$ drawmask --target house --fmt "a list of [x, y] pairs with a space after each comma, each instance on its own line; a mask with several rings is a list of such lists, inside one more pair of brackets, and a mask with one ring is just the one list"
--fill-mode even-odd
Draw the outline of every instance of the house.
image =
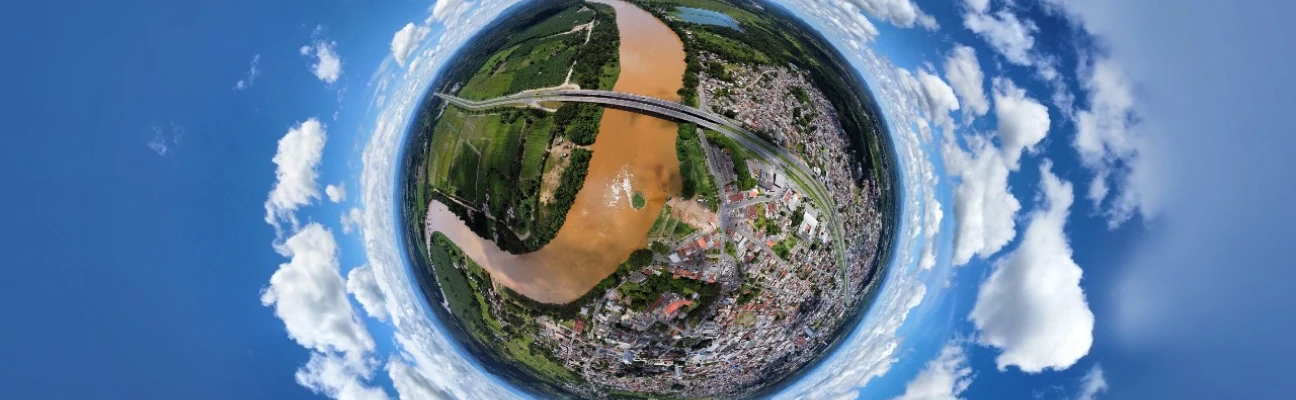
[[666, 305], [664, 309], [664, 313], [668, 319], [675, 317], [680, 308], [691, 305], [693, 302], [689, 300], [675, 300]]

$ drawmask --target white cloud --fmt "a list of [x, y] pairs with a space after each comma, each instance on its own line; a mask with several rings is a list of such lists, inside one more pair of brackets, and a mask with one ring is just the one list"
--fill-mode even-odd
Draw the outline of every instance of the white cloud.
[[1081, 380], [1081, 385], [1080, 390], [1076, 397], [1076, 400], [1095, 400], [1098, 394], [1106, 392], [1108, 388], [1108, 384], [1105, 379], [1101, 365], [1095, 364], [1085, 375]]
[[458, 10], [460, 10], [462, 5], [466, 5], [464, 0], [436, 0], [430, 9], [430, 15], [428, 19], [428, 25], [432, 22], [444, 22], [456, 20], [454, 18], [449, 18], [454, 14], [459, 14]]
[[1006, 78], [995, 78], [994, 83], [994, 93], [995, 113], [998, 124], [998, 131], [1005, 160], [1011, 169], [1017, 170], [1022, 150], [1033, 150], [1035, 145], [1041, 141], [1047, 133], [1050, 125], [1050, 119], [1047, 107], [1036, 100], [1027, 96], [1026, 91], [1017, 87], [1012, 81]]
[[954, 193], [955, 230], [953, 264], [958, 265], [966, 264], [975, 256], [985, 259], [998, 252], [1016, 235], [1014, 217], [1021, 207], [1019, 202], [1011, 193], [1008, 182], [1010, 170], [1001, 152], [997, 149], [983, 136], [971, 136], [967, 138], [970, 152], [960, 149], [957, 144], [947, 141], [942, 147], [948, 172], [958, 180]]
[[331, 184], [326, 186], [325, 192], [329, 200], [334, 203], [339, 203], [346, 200], [347, 193], [344, 184], [334, 185]]
[[357, 208], [353, 207], [342, 214], [340, 220], [343, 233], [347, 234], [351, 233], [354, 228], [362, 222], [361, 217], [362, 219], [361, 211]]
[[913, 93], [913, 97], [919, 100], [927, 117], [933, 122], [944, 127], [948, 131], [953, 129], [953, 121], [949, 114], [960, 108], [957, 96], [952, 88], [937, 76], [920, 68], [915, 79], [907, 70], [899, 70], [902, 83]]
[[260, 76], [261, 72], [259, 65], [260, 54], [255, 54], [250, 63], [249, 70], [244, 74], [243, 78], [239, 79], [234, 86], [234, 90], [241, 91], [250, 88], [254, 83], [256, 79]]
[[378, 286], [371, 267], [367, 266], [355, 267], [348, 273], [346, 281], [346, 291], [354, 296], [369, 316], [381, 321], [386, 321], [388, 316], [385, 297]]
[[910, 0], [850, 0], [871, 15], [895, 25], [903, 27], [911, 27], [917, 24], [929, 30], [937, 30], [939, 26], [934, 18], [926, 14], [915, 4]]
[[438, 384], [425, 377], [412, 367], [400, 360], [392, 359], [387, 364], [388, 373], [396, 390], [400, 393], [401, 399], [454, 399], [451, 395], [440, 389]]
[[980, 285], [976, 302], [968, 318], [979, 330], [978, 343], [1002, 350], [995, 362], [1000, 370], [1015, 366], [1028, 373], [1036, 373], [1047, 369], [1062, 370], [1068, 368], [1087, 353], [1092, 345], [1094, 320], [1080, 284], [1083, 271], [1072, 259], [1072, 253], [1064, 228], [1073, 200], [1072, 185], [1051, 173], [1051, 162], [1042, 163], [1040, 188], [1043, 202], [1031, 215], [1021, 243], [1014, 251], [995, 263], [992, 274]]
[[417, 48], [420, 41], [429, 34], [430, 28], [423, 26], [417, 26], [411, 22], [395, 33], [392, 40], [391, 45], [392, 56], [399, 65], [404, 66], [406, 60]]
[[168, 129], [158, 125], [150, 126], [149, 130], [152, 132], [152, 138], [146, 144], [147, 148], [154, 152], [161, 157], [171, 153], [172, 147], [179, 144], [185, 131], [184, 127], [172, 122]]
[[337, 246], [332, 233], [317, 223], [310, 223], [275, 248], [290, 260], [280, 265], [261, 294], [261, 304], [274, 308], [275, 314], [284, 322], [288, 335], [302, 346], [324, 353], [340, 352], [354, 358], [373, 349], [374, 341], [347, 298], [344, 281], [340, 273], [337, 257]]
[[326, 126], [313, 117], [289, 130], [279, 141], [277, 151], [272, 161], [276, 166], [276, 181], [265, 204], [266, 212], [265, 221], [278, 228], [280, 219], [287, 219], [295, 224], [296, 219], [292, 214], [298, 207], [308, 204], [314, 199], [319, 198], [319, 191], [316, 185], [317, 173], [316, 169], [321, 160], [323, 150], [326, 140]]
[[1087, 196], [1097, 209], [1102, 209], [1102, 204], [1111, 191], [1107, 179], [1114, 179], [1116, 196], [1105, 211], [1110, 227], [1117, 227], [1137, 213], [1146, 218], [1156, 217], [1160, 208], [1160, 199], [1152, 178], [1151, 163], [1147, 162], [1152, 149], [1147, 140], [1135, 130], [1134, 97], [1127, 77], [1111, 59], [1101, 58], [1082, 70], [1081, 83], [1087, 92], [1089, 108], [1076, 113], [1076, 133], [1073, 146], [1081, 156], [1082, 163], [1096, 174]]
[[508, 399], [517, 397], [508, 387], [496, 381], [476, 363], [455, 351], [452, 342], [431, 319], [424, 306], [425, 298], [416, 291], [401, 256], [402, 245], [391, 239], [397, 235], [393, 194], [396, 183], [392, 172], [397, 166], [406, 127], [427, 88], [435, 77], [435, 73], [468, 38], [514, 2], [501, 0], [483, 0], [475, 2], [445, 2], [434, 6], [433, 13], [444, 17], [444, 29], [424, 51], [415, 51], [406, 62], [419, 64], [421, 68], [405, 70], [392, 60], [383, 62], [367, 86], [374, 89], [371, 97], [387, 99], [373, 111], [377, 118], [368, 127], [371, 131], [361, 156], [362, 164], [358, 195], [361, 207], [346, 214], [345, 219], [356, 222], [377, 285], [383, 293], [390, 322], [394, 328], [398, 366], [389, 359], [387, 369], [400, 398], [427, 398], [428, 393], [446, 392], [448, 398], [475, 398]]
[[333, 84], [339, 79], [342, 69], [342, 62], [336, 51], [337, 43], [327, 39], [322, 36], [322, 28], [317, 28], [312, 35], [313, 39], [312, 44], [303, 46], [298, 50], [301, 54], [313, 60], [313, 64], [310, 67], [312, 73], [319, 79], [328, 84]]
[[893, 399], [902, 400], [950, 400], [959, 399], [961, 394], [970, 386], [974, 378], [972, 369], [962, 348], [962, 343], [958, 340], [950, 340], [936, 358], [928, 362], [922, 371], [911, 381], [907, 384], [904, 393]]
[[946, 59], [944, 65], [945, 75], [961, 103], [966, 106], [965, 110], [975, 116], [985, 115], [989, 109], [989, 104], [984, 89], [984, 75], [982, 71], [974, 49], [963, 45], [959, 45], [954, 48]]
[[313, 353], [307, 364], [296, 372], [295, 378], [298, 383], [315, 393], [339, 400], [386, 400], [390, 398], [381, 388], [370, 386], [365, 383], [372, 374], [372, 370], [361, 361], [340, 357], [335, 354]]
[[[861, 42], [867, 42], [877, 37], [879, 33], [878, 29], [868, 20], [854, 4], [844, 1], [835, 3], [841, 12], [838, 14], [834, 13], [830, 10], [821, 10], [819, 11], [831, 15], [831, 21], [838, 27], [849, 34], [855, 40]], [[837, 17], [842, 14], [848, 18], [844, 21]]]
[[160, 156], [165, 156], [169, 152], [169, 148], [167, 144], [164, 139], [159, 136], [156, 136], [152, 139], [146, 143], [146, 146]]
[[966, 4], [970, 11], [977, 13], [984, 13], [988, 8], [990, 0], [965, 0], [964, 3]]
[[1034, 34], [1038, 31], [1038, 27], [1032, 22], [1028, 20], [1023, 21], [1018, 19], [1016, 15], [1006, 9], [993, 13], [978, 12], [973, 9], [964, 15], [964, 26], [984, 39], [1000, 54], [1011, 63], [1024, 66], [1032, 65], [1031, 51], [1034, 46]]

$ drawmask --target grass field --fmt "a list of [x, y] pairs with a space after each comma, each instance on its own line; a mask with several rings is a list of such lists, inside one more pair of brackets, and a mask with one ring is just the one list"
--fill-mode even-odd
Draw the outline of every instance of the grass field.
[[585, 24], [591, 21], [594, 17], [595, 13], [591, 10], [587, 9], [582, 11], [582, 7], [572, 7], [550, 18], [519, 33], [510, 40], [509, 45], [516, 44], [535, 38], [542, 38], [569, 31], [575, 26]]
[[[587, 150], [564, 147], [561, 151], [551, 148], [555, 135], [564, 135], [561, 122], [554, 114], [532, 109], [506, 108], [473, 112], [449, 105], [431, 127], [433, 134], [428, 144], [429, 158], [425, 166], [427, 186], [421, 191], [420, 203], [436, 197], [444, 202], [480, 236], [491, 238], [506, 251], [518, 254], [538, 250], [555, 236], [584, 180], [589, 155]], [[606, 6], [573, 2], [572, 6], [523, 31], [508, 35], [508, 41], [481, 52], [480, 63], [463, 69], [473, 72], [455, 94], [470, 99], [493, 98], [525, 90], [561, 85], [571, 74], [573, 84], [580, 74], [582, 81], [612, 86], [619, 72], [616, 30], [612, 8]], [[597, 133], [596, 124], [585, 137], [589, 143]], [[582, 27], [596, 20], [593, 31]], [[587, 144], [570, 137], [566, 137], [574, 143]], [[558, 165], [573, 165], [552, 171]]]
[[707, 42], [723, 50], [722, 56], [731, 61], [767, 64], [771, 61], [769, 57], [763, 53], [737, 41], [707, 32], [699, 30], [695, 32], [695, 36], [699, 39]]
[[[562, 85], [567, 78], [579, 51], [588, 46], [584, 43], [588, 31], [573, 29], [591, 22], [597, 13], [584, 6], [570, 8], [524, 31], [515, 34], [505, 45], [503, 49], [490, 56], [483, 65], [464, 85], [458, 93], [460, 97], [477, 100], [481, 100], [519, 92], [525, 90]], [[605, 72], [610, 68], [614, 74], [600, 80], [601, 85], [606, 79], [609, 90], [619, 71], [619, 67], [612, 63], [603, 67]]]
[[553, 126], [553, 120], [545, 117], [526, 127], [525, 138], [525, 147], [523, 153], [521, 176], [521, 180], [534, 179], [539, 179], [542, 173]]
[[694, 128], [690, 128], [691, 124], [681, 124], [676, 144], [677, 157], [680, 161], [680, 172], [684, 187], [682, 195], [691, 199], [693, 195], [702, 198], [712, 211], [716, 211], [719, 204], [719, 189], [712, 175], [706, 162], [706, 156], [701, 144], [700, 139], [696, 137], [699, 131]]

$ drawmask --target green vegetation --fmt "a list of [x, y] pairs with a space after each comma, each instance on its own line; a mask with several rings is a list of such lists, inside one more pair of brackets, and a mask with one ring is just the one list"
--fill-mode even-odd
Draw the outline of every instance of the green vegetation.
[[561, 85], [565, 79], [579, 48], [578, 39], [583, 41], [584, 37], [576, 32], [555, 36], [532, 39], [505, 49], [492, 56], [487, 62], [463, 87], [457, 94], [461, 97], [477, 100], [487, 99], [518, 92], [523, 90]]
[[[685, 278], [674, 278], [669, 274], [664, 273], [660, 275], [649, 275], [644, 282], [637, 284], [629, 282], [624, 283], [618, 288], [618, 292], [624, 302], [628, 304], [628, 308], [637, 311], [643, 311], [665, 293], [674, 293], [686, 299], [691, 299], [691, 294], [699, 293], [699, 301], [705, 293], [714, 292], [718, 294], [720, 288], [718, 284], [709, 284], [703, 281]], [[688, 310], [692, 310], [701, 303], [695, 300]]]
[[698, 195], [712, 211], [717, 211], [719, 204], [719, 189], [709, 171], [706, 159], [706, 155], [697, 136], [698, 129], [694, 123], [679, 123], [676, 144], [677, 157], [680, 162], [680, 174], [682, 183], [681, 197], [688, 200]]
[[573, 103], [564, 103], [554, 114], [555, 125], [566, 138], [579, 145], [590, 145], [594, 143], [598, 133], [603, 113], [603, 107], [599, 105], [590, 103]]
[[527, 126], [522, 159], [522, 167], [520, 177], [520, 181], [537, 181], [541, 178], [543, 166], [548, 153], [554, 122], [552, 118], [541, 118], [536, 120], [531, 125]]
[[688, 224], [681, 221], [675, 225], [673, 232], [673, 238], [677, 239], [681, 239], [695, 233], [698, 229]]
[[791, 88], [792, 95], [803, 105], [811, 105], [811, 100], [808, 94], [804, 89], [800, 87], [795, 86]]
[[681, 103], [687, 106], [694, 107], [699, 106], [699, 100], [697, 92], [697, 88], [700, 83], [699, 73], [702, 69], [702, 65], [694, 51], [689, 51], [689, 42], [685, 42], [685, 49], [686, 53], [685, 57], [686, 67], [682, 87], [676, 92], [681, 98]]
[[584, 88], [588, 89], [611, 90], [620, 71], [619, 60], [619, 32], [615, 20], [615, 13], [610, 6], [598, 4], [590, 4], [595, 8], [597, 15], [594, 19], [594, 26], [587, 43], [583, 43], [580, 53], [576, 57], [576, 62], [572, 70], [572, 81]]
[[[433, 125], [426, 170], [428, 187], [419, 193], [421, 203], [433, 198], [445, 204], [480, 236], [494, 238], [501, 248], [512, 253], [523, 253], [540, 249], [556, 235], [583, 184], [591, 155], [587, 149], [576, 148], [564, 157], [549, 157], [557, 134], [577, 145], [590, 145], [596, 140], [603, 108], [592, 104], [567, 104], [551, 115], [535, 110], [504, 108], [470, 113], [450, 106]], [[613, 9], [609, 6], [562, 0], [544, 11], [523, 32], [487, 32], [482, 50], [466, 54], [467, 60], [481, 60], [474, 69], [457, 65], [448, 73], [471, 73], [457, 94], [468, 99], [486, 99], [530, 89], [561, 85], [571, 71], [573, 80], [587, 87], [605, 84], [609, 90], [619, 74], [619, 39]], [[544, 204], [539, 199], [545, 172], [557, 165], [563, 165], [552, 199]], [[592, 31], [577, 28], [594, 21]]]
[[652, 260], [652, 251], [645, 249], [639, 249], [631, 253], [627, 259], [610, 275], [599, 282], [596, 286], [574, 301], [564, 304], [555, 304], [538, 302], [521, 295], [507, 288], [502, 289], [505, 297], [518, 305], [527, 312], [533, 313], [533, 315], [548, 315], [558, 319], [574, 319], [582, 308], [601, 298], [607, 291], [612, 289], [630, 273], [638, 271], [651, 264]]
[[504, 361], [529, 370], [544, 378], [562, 382], [578, 382], [579, 378], [570, 370], [556, 361], [555, 357], [547, 351], [531, 345], [536, 328], [534, 321], [511, 321], [505, 324], [496, 319], [497, 312], [492, 312], [491, 305], [486, 296], [492, 295], [489, 274], [472, 260], [446, 237], [438, 232], [432, 236], [431, 260], [439, 285], [457, 324], [469, 335], [482, 344], [493, 347], [496, 353], [503, 356]]
[[671, 217], [672, 207], [669, 205], [664, 205], [658, 215], [649, 231], [649, 237], [651, 238], [658, 234], [672, 219]]
[[[569, 7], [525, 30], [508, 37], [497, 52], [490, 55], [458, 92], [458, 96], [469, 99], [480, 100], [516, 93], [525, 90], [562, 85], [570, 77], [571, 81], [585, 88], [611, 89], [619, 73], [619, 36], [612, 7], [603, 5], [574, 3]], [[592, 32], [576, 28], [594, 22]]]
[[546, 243], [554, 237], [564, 222], [567, 214], [584, 184], [585, 178], [588, 172], [588, 165], [593, 152], [580, 148], [572, 150], [569, 156], [570, 160], [561, 177], [558, 188], [555, 190], [554, 197], [545, 210], [544, 217], [533, 231], [533, 235], [542, 238], [542, 243]]
[[498, 237], [501, 248], [516, 253], [532, 251], [543, 246], [555, 235], [583, 182], [587, 167], [589, 155], [587, 150], [577, 149], [571, 153], [554, 199], [546, 205], [539, 201], [543, 165], [549, 157], [549, 146], [555, 133], [553, 117], [539, 110], [505, 109], [496, 113], [470, 113], [449, 107], [436, 126], [429, 147], [431, 154], [427, 169], [430, 198], [440, 201], [467, 222], [474, 232], [483, 237]]
[[584, 10], [579, 6], [569, 6], [557, 14], [537, 24], [531, 26], [527, 29], [515, 35], [505, 46], [515, 45], [531, 39], [548, 37], [564, 33], [571, 31], [573, 27], [586, 24], [595, 18], [595, 13], [588, 10]]
[[791, 222], [791, 227], [796, 228], [800, 226], [804, 220], [805, 210], [805, 206], [806, 205], [802, 204], [794, 211], [790, 218]]
[[740, 290], [736, 300], [736, 305], [745, 305], [758, 298], [761, 292], [761, 287], [754, 285], [749, 284], [742, 286]]
[[704, 51], [719, 55], [724, 59], [733, 62], [747, 63], [764, 65], [768, 65], [772, 62], [769, 57], [763, 53], [743, 43], [733, 39], [705, 31], [698, 31], [694, 34], [697, 38], [696, 44], [697, 50]]
[[752, 175], [746, 161], [751, 158], [746, 148], [738, 144], [731, 138], [715, 131], [706, 131], [705, 133], [708, 141], [726, 150], [732, 161], [735, 178], [735, 186], [740, 190], [749, 190], [755, 188], [757, 184], [756, 180]]
[[726, 241], [724, 248], [725, 253], [728, 254], [732, 257], [737, 257], [737, 252], [735, 244], [731, 241]]
[[775, 245], [772, 249], [780, 258], [787, 259], [793, 249], [794, 249], [798, 242], [797, 238], [790, 235]]
[[765, 232], [766, 235], [776, 235], [782, 231], [775, 222], [768, 219], [763, 213], [759, 213], [754, 223], [756, 230]]
[[633, 209], [639, 210], [643, 208], [646, 204], [646, 200], [641, 192], [635, 191], [632, 196], [631, 201]]

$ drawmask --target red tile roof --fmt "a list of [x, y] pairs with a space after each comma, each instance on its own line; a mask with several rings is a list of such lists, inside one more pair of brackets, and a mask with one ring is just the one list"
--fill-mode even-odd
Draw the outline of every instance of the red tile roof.
[[688, 300], [677, 300], [670, 303], [665, 307], [664, 311], [667, 316], [672, 316], [682, 307], [687, 306], [692, 304], [692, 301]]

